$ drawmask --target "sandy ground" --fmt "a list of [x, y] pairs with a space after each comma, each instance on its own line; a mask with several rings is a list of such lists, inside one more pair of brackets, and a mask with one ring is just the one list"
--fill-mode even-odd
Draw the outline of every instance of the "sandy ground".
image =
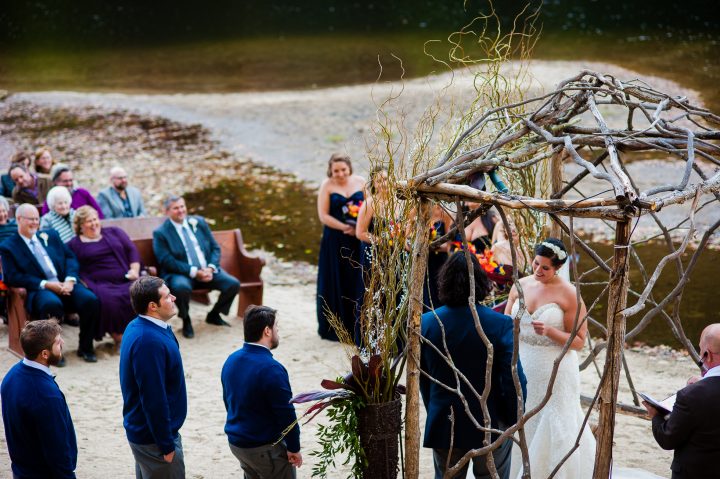
[[[96, 105], [113, 109], [130, 109], [188, 123], [202, 123], [226, 149], [299, 175], [303, 179], [317, 182], [324, 176], [325, 162], [332, 150], [348, 151], [357, 161], [360, 171], [366, 170], [365, 143], [377, 111], [371, 95], [380, 98], [398, 84], [334, 88], [320, 91], [209, 95], [133, 95], [56, 92], [17, 94], [7, 101], [27, 101], [59, 105]], [[66, 394], [76, 428], [79, 448], [78, 478], [134, 477], [132, 457], [122, 427], [122, 405], [118, 377], [118, 356], [109, 343], [98, 345], [98, 364], [83, 364], [74, 354], [77, 347], [77, 330], [68, 327], [65, 332], [68, 366], [58, 371], [58, 383]], [[241, 470], [229, 450], [223, 429], [225, 416], [219, 376], [224, 359], [243, 343], [241, 322], [233, 319], [231, 329], [209, 326], [200, 320], [205, 316], [202, 305], [192, 305], [196, 336], [192, 341], [179, 337], [188, 384], [188, 417], [183, 430], [188, 478], [239, 478]], [[320, 340], [316, 333], [314, 270], [309, 265], [271, 262], [264, 272], [267, 282], [265, 303], [280, 310], [281, 344], [275, 356], [287, 366], [295, 393], [317, 388], [321, 379], [344, 373], [348, 363], [340, 345]], [[617, 421], [614, 452], [616, 465], [643, 468], [667, 478], [672, 453], [661, 450], [653, 441], [649, 421], [620, 415]], [[662, 398], [680, 388], [696, 369], [685, 356], [628, 351], [627, 356], [637, 389]], [[608, 65], [555, 62], [536, 62], [532, 72], [547, 87], [585, 67], [614, 72], [626, 79], [638, 78], [637, 74]], [[406, 82], [403, 99], [411, 117], [427, 105], [427, 97], [447, 82], [447, 76], [440, 76]], [[302, 443], [306, 463], [299, 472], [299, 477], [310, 477], [315, 423], [303, 427]], [[583, 393], [592, 396], [599, 378], [593, 366], [582, 373]], [[18, 359], [4, 349], [0, 353], [0, 374], [4, 374]], [[0, 443], [0, 476], [6, 477], [10, 470], [6, 446]], [[431, 453], [421, 450], [422, 477], [432, 477]], [[682, 91], [680, 86], [661, 79], [651, 79], [654, 86], [670, 91]], [[658, 164], [631, 166], [642, 169], [639, 176], [652, 180], [642, 172], [659, 172]], [[0, 326], [0, 344], [6, 344], [7, 329]], [[632, 401], [625, 381], [621, 400]], [[76, 176], [88, 178], [95, 172], [83, 171]], [[340, 468], [332, 477], [345, 477]], [[460, 78], [456, 83], [462, 90], [463, 84]], [[678, 209], [677, 218], [686, 216]], [[137, 176], [145, 171], [130, 171]], [[715, 209], [708, 217], [718, 216]], [[176, 330], [180, 321], [172, 321]]]
[[[114, 351], [110, 339], [97, 344], [99, 362], [85, 365], [74, 353], [77, 348], [77, 329], [68, 326], [64, 331], [68, 364], [65, 368], [56, 370], [57, 381], [67, 398], [76, 429], [79, 451], [77, 475], [81, 478], [134, 478], [133, 460], [122, 427], [122, 403], [118, 375], [119, 355]], [[232, 318], [232, 328], [220, 328], [204, 324], [205, 306], [193, 303], [192, 315], [195, 320], [196, 338], [188, 340], [177, 333], [183, 357], [188, 391], [188, 417], [182, 429], [188, 478], [220, 478], [241, 477], [239, 465], [231, 454], [223, 430], [225, 417], [219, 373], [227, 356], [242, 345], [242, 326], [239, 320]], [[316, 333], [314, 284], [296, 276], [295, 271], [307, 267], [271, 262], [268, 273], [270, 280], [266, 290], [265, 303], [279, 310], [281, 343], [274, 356], [288, 368], [294, 393], [317, 389], [322, 378], [332, 378], [345, 372], [348, 363], [343, 349], [339, 344], [321, 340]], [[614, 452], [616, 465], [642, 468], [668, 478], [671, 453], [660, 449], [654, 442], [648, 420], [620, 415], [617, 420]], [[685, 356], [664, 355], [654, 356], [645, 352], [628, 351], [627, 356], [637, 389], [663, 398], [684, 385], [685, 379], [695, 372], [692, 363]], [[302, 440], [305, 464], [299, 471], [299, 478], [310, 477], [314, 458], [309, 454], [315, 443], [316, 421], [302, 428]], [[598, 382], [598, 376], [592, 365], [582, 373], [583, 394], [592, 395]], [[0, 434], [0, 476], [7, 477], [10, 469], [4, 434]], [[432, 477], [432, 458], [429, 450], [421, 449], [421, 477]], [[0, 353], [0, 375], [4, 374], [18, 359], [4, 348]], [[621, 400], [631, 402], [627, 381], [622, 382]], [[7, 328], [0, 328], [0, 344], [6, 344]], [[345, 477], [344, 470], [339, 468], [330, 477]], [[181, 322], [174, 318], [171, 323], [177, 332]], [[298, 407], [300, 413], [307, 408]]]

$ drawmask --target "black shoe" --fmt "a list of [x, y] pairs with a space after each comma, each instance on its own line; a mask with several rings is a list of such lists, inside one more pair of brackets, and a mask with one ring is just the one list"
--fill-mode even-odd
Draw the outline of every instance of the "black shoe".
[[59, 362], [55, 365], [56, 367], [61, 368], [66, 366], [66, 361], [64, 356], [61, 356], [61, 358]]
[[206, 318], [206, 322], [213, 325], [231, 327], [231, 325], [225, 321], [218, 315], [213, 314], [209, 314]]
[[75, 327], [79, 327], [79, 315], [76, 313], [72, 313], [65, 316], [63, 321], [66, 325]]
[[90, 363], [95, 363], [97, 362], [97, 358], [95, 353], [93, 352], [83, 352], [82, 350], [78, 350], [77, 353], [78, 357], [82, 357], [84, 361]]
[[182, 333], [184, 337], [189, 339], [194, 337], [194, 331], [190, 320], [189, 319], [187, 320], [183, 320], [183, 322]]

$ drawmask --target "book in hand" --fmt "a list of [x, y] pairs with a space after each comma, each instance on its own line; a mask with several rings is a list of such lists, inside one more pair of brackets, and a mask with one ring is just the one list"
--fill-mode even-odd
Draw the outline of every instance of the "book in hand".
[[638, 393], [643, 399], [645, 401], [658, 410], [660, 414], [664, 417], [671, 413], [676, 399], [676, 394], [674, 394], [665, 399], [660, 401], [655, 399], [650, 396], [643, 393]]

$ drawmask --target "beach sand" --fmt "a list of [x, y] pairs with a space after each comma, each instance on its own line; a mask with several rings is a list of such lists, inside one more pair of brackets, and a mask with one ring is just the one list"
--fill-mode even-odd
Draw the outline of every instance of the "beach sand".
[[[365, 85], [312, 91], [207, 95], [133, 95], [55, 92], [14, 94], [7, 102], [26, 101], [46, 105], [132, 110], [143, 114], [158, 115], [186, 123], [199, 123], [210, 130], [212, 137], [231, 153], [298, 174], [302, 178], [316, 183], [324, 176], [325, 164], [332, 150], [348, 151], [362, 170], [366, 170], [365, 140], [377, 111], [370, 95], [381, 96], [396, 85]], [[122, 403], [118, 378], [118, 356], [109, 341], [98, 345], [98, 364], [85, 364], [75, 356], [78, 330], [69, 326], [65, 331], [68, 366], [57, 371], [57, 381], [66, 396], [75, 424], [79, 447], [78, 478], [134, 478], [133, 460], [122, 428]], [[179, 336], [188, 385], [188, 418], [182, 430], [188, 478], [224, 478], [241, 476], [239, 465], [229, 450], [223, 429], [225, 417], [219, 373], [226, 356], [242, 345], [242, 324], [231, 318], [232, 328], [211, 327], [200, 320], [206, 315], [204, 306], [192, 304], [196, 335], [191, 341]], [[271, 260], [263, 273], [267, 282], [264, 303], [279, 310], [281, 343], [275, 355], [288, 369], [294, 393], [319, 388], [320, 380], [343, 374], [349, 366], [343, 347], [320, 339], [316, 332], [314, 267]], [[659, 398], [677, 391], [697, 369], [687, 357], [662, 348], [645, 351], [626, 351], [636, 388]], [[615, 428], [615, 465], [637, 467], [668, 477], [672, 453], [660, 449], [654, 441], [648, 420], [620, 415]], [[533, 72], [547, 87], [585, 67], [615, 73], [625, 79], [637, 78], [638, 74], [609, 65], [562, 62], [535, 62]], [[151, 186], [154, 193], [159, 193], [157, 169], [163, 167], [162, 158], [138, 157], [126, 159], [135, 186]], [[103, 160], [92, 164], [76, 165], [76, 179], [93, 192], [106, 185], [105, 169], [113, 162], [112, 151], [98, 151]], [[429, 92], [447, 81], [447, 76], [406, 81], [404, 96], [407, 105], [420, 105]], [[299, 478], [311, 477], [316, 427], [322, 417], [301, 429], [305, 464], [299, 471]], [[593, 396], [599, 379], [592, 365], [582, 372], [583, 394]], [[183, 185], [192, 185], [193, 164], [185, 164], [175, 171], [173, 182], [182, 191]], [[3, 433], [0, 440], [0, 476], [7, 477], [11, 472]], [[421, 477], [432, 477], [432, 458], [429, 449], [421, 450]], [[18, 359], [6, 350], [0, 351], [0, 376], [4, 374]], [[684, 89], [666, 80], [645, 78], [658, 88], [679, 92]], [[622, 382], [621, 401], [632, 402], [626, 381]], [[629, 166], [658, 172], [658, 164], [645, 166], [638, 162]], [[0, 344], [7, 344], [7, 329], [0, 326]], [[345, 477], [347, 468], [340, 468], [330, 477]], [[669, 213], [683, 219], [682, 209]], [[177, 331], [181, 323], [175, 318], [172, 323]], [[236, 170], [228, 167], [229, 177]]]

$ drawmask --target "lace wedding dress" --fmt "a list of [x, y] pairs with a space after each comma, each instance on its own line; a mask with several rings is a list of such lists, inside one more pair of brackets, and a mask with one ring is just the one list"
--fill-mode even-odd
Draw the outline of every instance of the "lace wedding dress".
[[[530, 470], [533, 478], [546, 478], [574, 445], [584, 419], [584, 414], [580, 406], [580, 385], [578, 357], [576, 351], [568, 350], [560, 364], [550, 398], [542, 410], [526, 422], [525, 429], [530, 461]], [[521, 319], [519, 345], [520, 358], [527, 380], [526, 412], [532, 410], [543, 400], [550, 378], [554, 362], [563, 347], [548, 338], [535, 333], [531, 321], [543, 321], [546, 325], [563, 330], [563, 310], [556, 304], [550, 303], [539, 307], [531, 316], [527, 311]], [[587, 424], [580, 439], [580, 444], [554, 477], [558, 479], [583, 479], [592, 477], [595, 451], [595, 440]], [[520, 478], [522, 474], [522, 460], [519, 447], [515, 445], [512, 452], [511, 478]], [[512, 315], [517, 313], [519, 302], [514, 302]]]
[[[544, 407], [525, 424], [525, 431], [529, 454], [531, 478], [547, 478], [564, 457], [574, 446], [583, 423], [585, 414], [580, 405], [580, 381], [578, 355], [575, 350], [567, 350], [559, 366], [550, 398]], [[544, 398], [555, 360], [563, 347], [546, 337], [535, 334], [531, 321], [542, 321], [547, 325], [564, 331], [563, 311], [556, 303], [549, 303], [540, 307], [531, 315], [526, 311], [520, 322], [519, 354], [527, 380], [526, 412], [536, 407]], [[596, 442], [587, 424], [583, 430], [579, 446], [565, 462], [554, 477], [558, 479], [592, 479]], [[622, 468], [613, 468], [612, 477], [616, 479], [652, 479], [661, 477], [643, 470]], [[520, 447], [513, 445], [510, 478], [520, 479], [522, 475], [522, 461]], [[517, 313], [519, 302], [515, 302], [512, 309], [512, 315]]]

